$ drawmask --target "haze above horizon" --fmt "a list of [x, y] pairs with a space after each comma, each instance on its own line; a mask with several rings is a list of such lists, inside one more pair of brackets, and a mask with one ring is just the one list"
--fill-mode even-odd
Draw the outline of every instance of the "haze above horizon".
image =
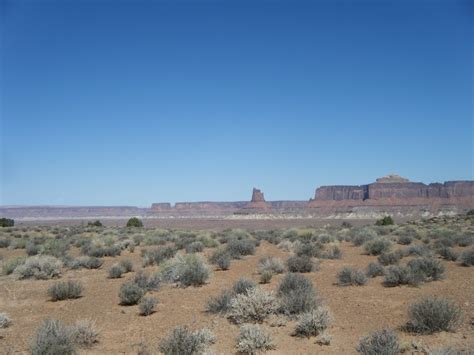
[[0, 122], [0, 205], [126, 205], [149, 206], [152, 202], [249, 200], [252, 186], [262, 189], [267, 200], [308, 200], [319, 185], [363, 185], [392, 172], [418, 182], [443, 182], [449, 180], [474, 180], [472, 81], [473, 6], [470, 1], [186, 1], [64, 1], [0, 0], [1, 31]]

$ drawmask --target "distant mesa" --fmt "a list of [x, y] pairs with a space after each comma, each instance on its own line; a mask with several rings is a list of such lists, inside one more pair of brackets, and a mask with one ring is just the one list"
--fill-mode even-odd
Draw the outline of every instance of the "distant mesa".
[[413, 182], [394, 173], [374, 180], [376, 182], [360, 185], [333, 185], [317, 187], [313, 198], [305, 201], [297, 200], [266, 201], [263, 192], [253, 187], [251, 201], [216, 201], [178, 202], [173, 205], [167, 202], [153, 203], [150, 208], [142, 208], [131, 206], [0, 206], [0, 216], [8, 218], [30, 220], [103, 218], [121, 218], [135, 216], [155, 218], [212, 217], [227, 217], [237, 215], [254, 215], [261, 214], [271, 218], [273, 216], [279, 217], [288, 216], [326, 218], [370, 218], [386, 214], [398, 217], [431, 216], [442, 214], [462, 213], [474, 208], [474, 181], [453, 181], [426, 184], [419, 182]]

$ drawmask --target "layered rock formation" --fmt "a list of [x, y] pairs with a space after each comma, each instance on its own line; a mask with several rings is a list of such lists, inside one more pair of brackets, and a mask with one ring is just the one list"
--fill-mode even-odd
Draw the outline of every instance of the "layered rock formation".
[[284, 218], [295, 216], [299, 217], [346, 218], [376, 218], [386, 213], [399, 217], [407, 217], [430, 216], [440, 214], [462, 213], [474, 208], [474, 181], [454, 181], [427, 184], [411, 181], [393, 174], [378, 179], [373, 183], [361, 185], [323, 186], [316, 189], [314, 198], [307, 201], [266, 201], [263, 193], [259, 189], [253, 188], [251, 201], [221, 202], [178, 202], [174, 206], [166, 202], [152, 204], [151, 208], [141, 208], [130, 206], [79, 206], [75, 207], [63, 206], [28, 206], [22, 207], [0, 206], [0, 217], [29, 220], [107, 218], [124, 218], [134, 216], [154, 218], [207, 217], [229, 217], [235, 215], [252, 215], [257, 214], [272, 215]]
[[353, 186], [323, 186], [315, 190], [315, 198], [309, 202], [309, 207], [320, 214], [349, 213], [362, 210], [373, 212], [380, 212], [393, 213], [401, 215], [410, 210], [410, 215], [417, 211], [421, 214], [442, 212], [447, 210], [456, 212], [474, 208], [474, 181], [451, 181], [443, 183], [435, 183], [427, 184], [410, 181], [397, 175], [389, 175], [389, 176], [377, 179], [375, 183]]
[[264, 194], [259, 189], [253, 188], [251, 201], [247, 204], [244, 207], [245, 210], [264, 211], [271, 209], [271, 205], [265, 201]]

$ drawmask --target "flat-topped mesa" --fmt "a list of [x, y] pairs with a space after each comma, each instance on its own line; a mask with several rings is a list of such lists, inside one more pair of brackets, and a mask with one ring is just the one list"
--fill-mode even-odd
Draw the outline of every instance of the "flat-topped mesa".
[[172, 208], [170, 203], [166, 202], [162, 202], [160, 203], [153, 203], [151, 206], [151, 211], [153, 212], [157, 212], [170, 211], [171, 209]]
[[253, 188], [251, 201], [243, 207], [245, 208], [243, 209], [260, 210], [266, 210], [271, 209], [271, 205], [265, 201], [264, 194], [259, 189]]
[[379, 201], [384, 201], [386, 202], [390, 200], [394, 203], [402, 201], [407, 202], [412, 201], [415, 199], [419, 201], [425, 200], [440, 199], [444, 200], [461, 198], [465, 199], [474, 198], [474, 181], [453, 181], [442, 183], [432, 183], [428, 185], [418, 182], [413, 182], [394, 174], [377, 179], [375, 183], [364, 185], [324, 186], [315, 189], [315, 197], [309, 204], [313, 206], [325, 201], [364, 201], [368, 203]]

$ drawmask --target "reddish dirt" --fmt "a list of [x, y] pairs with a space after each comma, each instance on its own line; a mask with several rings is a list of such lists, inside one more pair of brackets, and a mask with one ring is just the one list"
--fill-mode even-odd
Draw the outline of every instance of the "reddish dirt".
[[[76, 270], [64, 271], [61, 280], [80, 280], [85, 286], [83, 297], [76, 300], [53, 302], [48, 300], [47, 289], [55, 280], [42, 281], [32, 280], [18, 281], [9, 276], [0, 276], [0, 311], [9, 314], [13, 322], [9, 328], [0, 329], [0, 353], [26, 353], [36, 328], [46, 318], [54, 318], [70, 323], [86, 318], [94, 319], [101, 333], [99, 343], [83, 353], [94, 354], [136, 354], [138, 344], [142, 341], [155, 346], [177, 325], [187, 325], [193, 328], [209, 327], [217, 337], [217, 342], [210, 348], [213, 353], [235, 353], [235, 339], [238, 334], [238, 326], [232, 324], [222, 316], [207, 314], [205, 308], [209, 296], [215, 296], [242, 276], [259, 281], [256, 271], [259, 258], [267, 255], [276, 256], [285, 260], [290, 254], [266, 242], [262, 242], [255, 255], [232, 263], [229, 271], [214, 271], [208, 284], [202, 287], [178, 288], [168, 285], [151, 294], [158, 298], [157, 312], [147, 317], [138, 316], [138, 306], [119, 306], [118, 292], [121, 284], [135, 274], [131, 273], [120, 279], [107, 279], [107, 271], [112, 264], [127, 257], [133, 261], [137, 269], [141, 268], [140, 247], [131, 254], [126, 251], [118, 258], [104, 258], [105, 262], [100, 270]], [[377, 257], [363, 255], [362, 248], [344, 242], [340, 245], [344, 256], [339, 260], [322, 260], [319, 270], [305, 275], [313, 281], [325, 303], [330, 309], [335, 319], [328, 331], [332, 338], [330, 346], [315, 345], [315, 338], [297, 338], [291, 336], [295, 322], [289, 322], [283, 327], [270, 327], [267, 322], [262, 325], [272, 336], [277, 348], [269, 354], [306, 354], [311, 353], [344, 354], [355, 353], [355, 347], [360, 337], [385, 326], [395, 328], [403, 343], [417, 343], [433, 348], [449, 345], [465, 348], [474, 347], [474, 268], [462, 267], [452, 262], [443, 262], [446, 268], [445, 280], [423, 284], [420, 288], [402, 287], [387, 288], [382, 286], [382, 278], [370, 279], [367, 285], [359, 287], [341, 287], [334, 284], [337, 272], [345, 265], [365, 270], [368, 263]], [[420, 336], [404, 333], [399, 329], [407, 320], [407, 309], [409, 304], [426, 295], [443, 296], [455, 301], [462, 307], [465, 316], [462, 326], [454, 333], [440, 333], [428, 336]], [[22, 255], [25, 251], [0, 249], [0, 254], [7, 260], [15, 256]], [[273, 277], [270, 284], [261, 286], [269, 290], [275, 290], [283, 275]], [[146, 270], [155, 271], [157, 267], [147, 267]]]

